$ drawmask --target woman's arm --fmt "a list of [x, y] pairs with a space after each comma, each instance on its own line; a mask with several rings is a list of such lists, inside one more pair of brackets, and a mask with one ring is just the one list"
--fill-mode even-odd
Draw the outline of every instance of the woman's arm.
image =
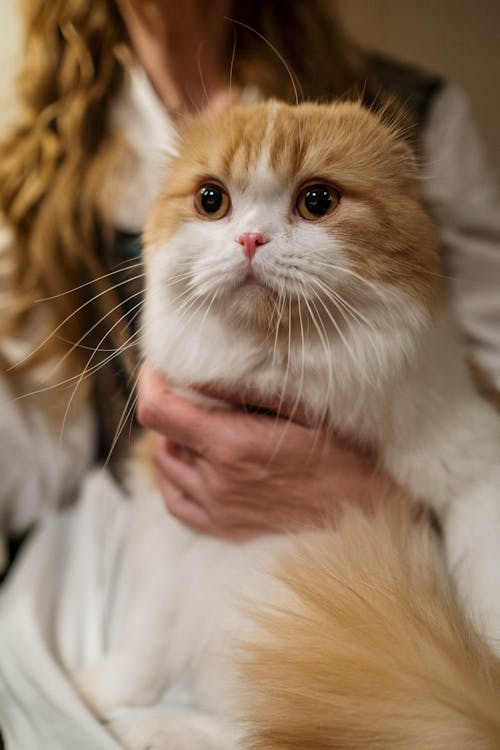
[[[53, 370], [52, 363], [26, 370], [23, 374], [13, 366], [37, 345], [38, 324], [45, 311], [38, 308], [15, 341], [0, 340], [0, 520], [0, 532], [21, 533], [40, 517], [48, 508], [56, 507], [71, 497], [94, 455], [96, 443], [94, 417], [89, 406], [81, 402], [73, 409], [69, 409], [63, 429], [62, 421], [72, 389], [56, 390], [51, 388], [60, 377]], [[0, 227], [0, 315], [5, 313], [10, 303], [9, 290], [12, 286], [12, 236], [5, 227]]]
[[437, 97], [431, 109], [423, 141], [424, 175], [423, 192], [437, 224], [443, 251], [446, 273], [450, 276], [452, 303], [471, 354], [488, 373], [500, 390], [500, 195], [498, 183], [492, 165], [488, 160], [472, 119], [467, 99], [460, 89], [454, 85], [447, 85]]

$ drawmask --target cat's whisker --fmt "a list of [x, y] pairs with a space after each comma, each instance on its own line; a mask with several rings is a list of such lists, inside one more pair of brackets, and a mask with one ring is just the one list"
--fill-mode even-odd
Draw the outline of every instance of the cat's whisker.
[[[292, 343], [292, 336], [291, 332], [292, 328], [292, 301], [290, 297], [288, 297], [288, 319], [287, 342], [287, 352], [285, 372], [283, 378], [281, 391], [276, 411], [276, 417], [273, 424], [273, 429], [278, 427], [282, 422], [280, 415], [285, 402], [287, 385], [290, 371]], [[285, 430], [283, 430], [282, 434], [274, 446], [274, 450], [270, 454], [268, 463], [271, 465], [273, 459], [281, 445], [285, 435]], [[291, 420], [287, 419], [286, 424], [289, 424]]]
[[172, 299], [172, 304], [177, 304], [175, 303], [181, 302], [178, 309], [182, 311], [182, 306], [186, 304], [191, 300], [192, 300], [197, 296], [192, 293], [192, 290], [188, 289], [183, 289], [177, 296]]
[[333, 290], [329, 289], [318, 280], [312, 280], [315, 281], [317, 286], [325, 296], [332, 304], [339, 313], [348, 329], [349, 328], [352, 320], [358, 322], [351, 311], [345, 309], [341, 302], [341, 299]]
[[[336, 331], [338, 335], [344, 346], [350, 355], [353, 361], [356, 362], [357, 358], [349, 343], [342, 330], [339, 324], [335, 319], [331, 313], [328, 307], [325, 303], [320, 295], [316, 292], [314, 292], [319, 302], [325, 311], [326, 314]], [[332, 303], [339, 309], [337, 304], [332, 299]]]
[[271, 338], [271, 336], [274, 336], [276, 328], [276, 322], [279, 312], [279, 308], [281, 301], [282, 289], [279, 289], [274, 299], [273, 308], [270, 315], [265, 337], [267, 339]]
[[373, 350], [379, 368], [381, 364], [380, 353], [376, 344], [376, 329], [372, 322], [356, 309], [352, 306], [337, 292], [324, 284], [315, 277], [310, 277], [310, 282], [318, 287], [324, 295], [340, 313], [349, 328], [350, 322], [346, 316], [347, 314], [357, 324], [363, 322], [372, 333], [374, 337], [368, 339], [370, 345]]
[[[308, 308], [312, 320], [315, 326], [322, 344], [327, 366], [327, 379], [326, 396], [324, 400], [324, 407], [318, 416], [317, 427], [329, 427], [329, 410], [328, 406], [329, 402], [329, 396], [332, 392], [333, 380], [333, 375], [331, 349], [325, 327], [315, 303], [313, 299], [308, 300], [305, 294], [304, 299]], [[313, 457], [324, 434], [322, 430], [318, 429], [315, 433], [312, 443], [309, 450], [309, 456]], [[309, 309], [311, 304], [313, 310]]]
[[[365, 319], [361, 319], [363, 323], [365, 323], [369, 331], [373, 334], [372, 337], [368, 338], [368, 342], [373, 352], [379, 369], [382, 367], [382, 361], [378, 345], [377, 344], [377, 330], [374, 325]], [[358, 326], [360, 322], [360, 318], [355, 315], [353, 311], [348, 308], [345, 308], [347, 314], [351, 316], [351, 317]], [[345, 307], [345, 302], [341, 296], [342, 295], [335, 295], [335, 301], [337, 304], [339, 310], [341, 307]]]
[[[183, 316], [197, 303], [201, 304], [199, 296], [195, 294], [190, 290], [186, 290], [184, 302], [178, 306], [177, 311]], [[182, 295], [178, 298], [182, 299]]]
[[136, 389], [138, 378], [137, 374], [142, 364], [142, 360], [139, 360], [135, 366], [130, 378], [134, 378], [134, 383], [131, 388], [116, 429], [114, 437], [105, 460], [103, 464], [103, 468], [106, 468], [111, 460], [114, 451], [122, 434], [126, 424], [130, 419], [130, 430], [132, 429], [133, 423], [133, 414], [134, 414], [138, 399], [138, 394]]
[[[373, 335], [367, 339], [370, 346], [373, 352], [378, 368], [383, 370], [383, 362], [380, 353], [380, 349], [377, 343], [377, 338], [380, 332], [375, 325], [358, 310], [345, 300], [340, 293], [335, 291], [328, 287], [323, 286], [323, 292], [330, 300], [336, 306], [340, 305], [344, 307], [346, 311], [358, 325], [361, 321]], [[395, 320], [395, 325], [398, 323]]]
[[[66, 387], [70, 387], [73, 383], [81, 377], [81, 372], [52, 384], [17, 395], [13, 400], [15, 401], [19, 401], [45, 393]], [[130, 341], [127, 345], [123, 345], [112, 351], [113, 353], [111, 354], [103, 361], [89, 369], [84, 379], [87, 379], [118, 355], [135, 347], [138, 342]]]
[[[386, 290], [382, 291], [375, 283], [365, 278], [361, 275], [351, 269], [350, 269], [328, 262], [315, 259], [311, 262], [311, 266], [312, 271], [316, 267], [323, 267], [340, 272], [353, 277], [364, 285], [368, 287], [373, 294], [379, 298], [390, 312], [392, 309], [389, 304], [387, 297], [390, 291]], [[395, 290], [394, 295], [399, 297]]]
[[[61, 367], [67, 358], [79, 347], [81, 343], [111, 315], [117, 310], [123, 309], [123, 304], [121, 301], [111, 309], [94, 323], [63, 356], [57, 363], [54, 368], [54, 371]], [[93, 349], [94, 355], [97, 351], [101, 351], [100, 345], [117, 325], [128, 316], [125, 313], [102, 338], [98, 344]], [[140, 295], [141, 299], [137, 305], [142, 305], [142, 289], [140, 291], [130, 295], [128, 299], [131, 300]], [[134, 306], [133, 310], [137, 309], [137, 306]]]
[[204, 44], [202, 42], [198, 45], [196, 58], [197, 62], [197, 67], [200, 78], [200, 81], [202, 85], [203, 93], [206, 105], [208, 105], [210, 100], [205, 80], [203, 73], [201, 62], [201, 55]]
[[213, 294], [210, 300], [206, 310], [200, 323], [200, 329], [204, 325], [207, 319], [211, 309], [214, 303], [218, 296], [218, 291], [216, 290]]
[[355, 320], [363, 322], [369, 329], [373, 331], [375, 330], [372, 322], [356, 308], [348, 302], [344, 298], [338, 291], [333, 289], [319, 279], [312, 277], [309, 279], [320, 288], [329, 299], [335, 298], [337, 301]]
[[[100, 346], [118, 325], [127, 320], [129, 314], [142, 306], [142, 289], [141, 291], [130, 296], [129, 300], [140, 295], [141, 299], [129, 312], [124, 312], [113, 325], [110, 329], [107, 330], [98, 343], [94, 351], [89, 358], [76, 384], [66, 407], [63, 417], [60, 430], [60, 440], [62, 440], [66, 423], [72, 404], [80, 386], [88, 372], [91, 363], [98, 351]], [[119, 307], [122, 307], [121, 302], [120, 305], [116, 306], [102, 318], [100, 322]], [[103, 363], [99, 363], [102, 367], [106, 362], [106, 360], [111, 361], [108, 356]], [[90, 331], [94, 329], [97, 326], [94, 324]], [[111, 359], [117, 354], [111, 356]]]
[[[182, 311], [184, 305], [185, 305], [196, 299], [199, 299], [199, 294], [196, 286], [191, 281], [187, 285], [185, 284], [179, 293], [171, 300], [171, 304], [175, 305], [179, 301], [183, 301], [178, 309]], [[174, 278], [176, 282], [187, 278], [191, 279], [191, 273], [186, 273], [186, 275], [178, 275]], [[173, 288], [178, 287], [178, 284], [173, 281], [174, 277], [172, 277], [172, 282], [167, 285]]]
[[[233, 43], [230, 63], [229, 72], [229, 100], [232, 105], [233, 78], [235, 59], [236, 56], [237, 38], [236, 32], [233, 26]], [[231, 143], [234, 149], [235, 142], [234, 135], [233, 120], [232, 109], [230, 109], [230, 117], [229, 121], [230, 135]]]
[[[85, 379], [87, 379], [114, 358], [127, 350], [132, 349], [137, 345], [138, 332], [135, 332], [120, 346], [114, 349], [107, 350], [107, 349], [100, 351], [110, 352], [109, 356], [91, 368], [86, 374]], [[22, 400], [55, 390], [69, 386], [81, 377], [81, 372], [64, 379], [43, 387], [17, 395], [14, 399], [15, 401]], [[95, 348], [89, 347], [90, 351], [95, 351]], [[57, 364], [52, 371], [55, 372], [57, 368]]]
[[175, 289], [179, 284], [179, 282], [183, 282], [183, 283], [187, 281], [191, 282], [192, 278], [192, 271], [190, 267], [184, 268], [176, 273], [169, 273], [167, 278], [165, 280], [165, 284], [167, 287]]
[[236, 24], [252, 32], [268, 45], [283, 65], [290, 79], [294, 94], [295, 104], [298, 105], [300, 100], [295, 77], [291, 68], [284, 58], [273, 44], [263, 35], [253, 27], [243, 22], [233, 18], [225, 17], [229, 22]]
[[[123, 273], [136, 267], [140, 267], [142, 265], [142, 261], [130, 265], [123, 268], [108, 272], [100, 276], [72, 288], [56, 294], [41, 298], [37, 298], [33, 304], [38, 304], [54, 300], [76, 292], [80, 290], [119, 273]], [[116, 289], [114, 285], [109, 288], [112, 289]]]
[[112, 270], [107, 274], [103, 275], [105, 276], [111, 273], [127, 272], [135, 268], [143, 267], [144, 263], [141, 255], [136, 257], [138, 258], [134, 260], [125, 259], [116, 263], [114, 263], [111, 267]]
[[[181, 329], [181, 333], [184, 331], [191, 321], [196, 313], [200, 309], [201, 303], [200, 298], [194, 294], [190, 294], [184, 304], [178, 308], [178, 312], [181, 314], [181, 319], [184, 318], [184, 324]], [[203, 320], [204, 322], [213, 303], [218, 296], [219, 292], [216, 290], [208, 305], [208, 309], [205, 313]], [[191, 309], [192, 310], [191, 314], [187, 315]], [[199, 305], [195, 306], [198, 301]]]
[[181, 273], [173, 274], [168, 278], [167, 283], [168, 287], [169, 286], [175, 287], [177, 282], [186, 280], [191, 278], [193, 272], [189, 269]]
[[[126, 284], [143, 278], [144, 273], [131, 277], [101, 291], [80, 305], [62, 321], [33, 349], [21, 359], [9, 367], [7, 373], [19, 367], [36, 355], [58, 332], [70, 320], [79, 313], [86, 307], [96, 301], [96, 300]], [[68, 352], [63, 359], [69, 354]]]
[[[73, 390], [64, 414], [60, 429], [60, 442], [62, 439], [67, 419], [69, 415], [70, 408], [78, 389], [84, 381], [89, 379], [97, 372], [118, 356], [129, 350], [135, 350], [137, 345], [137, 341], [129, 340], [127, 344], [117, 348], [115, 352], [102, 361], [91, 367], [87, 367], [83, 374], [81, 373], [67, 380], [74, 382], [76, 380], [78, 381]], [[50, 390], [50, 388], [60, 387], [62, 384], [58, 384], [43, 390]]]
[[[195, 286], [190, 283], [183, 286], [180, 291], [176, 296], [172, 298], [172, 305], [180, 301], [185, 301], [181, 304], [183, 304], [189, 300], [194, 299], [199, 297], [198, 291]], [[178, 291], [179, 284], [177, 283], [167, 284]], [[181, 277], [177, 277], [176, 282], [183, 279]], [[190, 279], [190, 273], [185, 277]]]
[[299, 407], [301, 395], [303, 387], [305, 371], [305, 340], [304, 325], [301, 306], [301, 298], [298, 296], [297, 303], [297, 307], [299, 322], [301, 353], [300, 373], [299, 382], [295, 398], [289, 416], [289, 420], [292, 421]]
[[361, 322], [366, 325], [367, 329], [372, 333], [372, 337], [368, 337], [368, 342], [373, 352], [379, 369], [382, 369], [382, 361], [379, 348], [377, 341], [378, 332], [376, 327], [364, 316], [354, 308], [349, 305], [339, 293], [333, 293], [337, 304], [344, 308], [349, 315], [350, 315], [358, 326]]
[[[397, 314], [401, 307], [401, 297], [397, 290], [392, 290], [386, 289], [382, 292], [375, 283], [371, 282], [352, 270], [315, 260], [315, 264], [341, 271], [353, 276], [367, 286], [383, 306], [386, 312], [391, 317], [391, 326], [397, 328], [400, 324], [400, 314]], [[368, 323], [368, 319], [364, 318], [365, 322], [374, 333], [377, 329]], [[377, 360], [380, 361], [379, 354], [375, 347], [373, 340], [371, 343], [377, 356]], [[326, 288], [338, 295], [330, 286]], [[347, 304], [346, 300], [342, 297], [343, 301]], [[357, 309], [358, 315], [362, 314]]]
[[[379, 369], [381, 369], [383, 364], [379, 350], [376, 344], [375, 336], [372, 338], [368, 336], [367, 340], [373, 352], [376, 364]], [[366, 370], [365, 366], [357, 366], [356, 371], [360, 379], [369, 384], [373, 384]], [[352, 358], [354, 363], [358, 363], [358, 357], [348, 345], [346, 337], [341, 335], [340, 326], [337, 330], [343, 342]], [[349, 326], [349, 321], [343, 312], [339, 302], [340, 301], [333, 297], [329, 300], [335, 308], [342, 316], [347, 325]], [[315, 292], [317, 298], [326, 312], [331, 321], [334, 322], [334, 320], [330, 314], [328, 308], [319, 293]], [[371, 328], [372, 332], [375, 333], [375, 329]]]
[[129, 420], [130, 422], [129, 428], [130, 430], [130, 436], [134, 421], [133, 416], [137, 405], [138, 395], [133, 387], [128, 397], [117, 428], [107, 455], [102, 465], [103, 471], [109, 465], [116, 447], [126, 425]]
[[279, 305], [280, 305], [277, 314], [278, 316], [276, 322], [273, 346], [273, 352], [272, 356], [271, 367], [272, 371], [274, 371], [276, 367], [276, 359], [278, 344], [278, 340], [281, 323], [283, 316], [286, 304], [286, 295], [284, 291], [284, 286], [283, 283], [278, 295]]
[[[328, 396], [332, 391], [333, 379], [332, 359], [331, 354], [331, 348], [329, 344], [327, 333], [316, 306], [314, 300], [308, 300], [307, 295], [304, 295], [304, 300], [308, 310], [310, 317], [317, 332], [324, 351], [327, 368], [327, 387], [326, 392]], [[325, 405], [319, 419], [320, 423], [324, 422], [328, 413], [328, 397], [325, 400]]]
[[[82, 344], [76, 344], [69, 339], [62, 337], [58, 337], [60, 341], [61, 341], [80, 350], [94, 352], [96, 348], [93, 346], [89, 346]], [[107, 353], [116, 352], [116, 347], [106, 348], [102, 347], [98, 350], [103, 353]], [[56, 367], [57, 370], [57, 364]]]

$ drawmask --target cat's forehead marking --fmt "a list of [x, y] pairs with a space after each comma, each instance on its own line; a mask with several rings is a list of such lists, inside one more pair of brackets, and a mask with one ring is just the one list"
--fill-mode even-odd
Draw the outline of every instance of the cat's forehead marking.
[[271, 194], [279, 190], [281, 186], [277, 176], [271, 166], [271, 150], [274, 137], [274, 129], [280, 106], [278, 102], [272, 102], [268, 107], [264, 133], [260, 147], [260, 151], [257, 155], [255, 163], [249, 167], [248, 181], [253, 184], [255, 190]]
[[273, 140], [273, 131], [277, 117], [279, 108], [278, 102], [271, 102], [268, 108], [267, 117], [263, 138], [262, 139], [261, 150], [254, 168], [254, 174], [258, 176], [263, 171], [267, 173], [269, 169], [271, 144]]
[[245, 108], [237, 111], [235, 116], [230, 115], [226, 130], [228, 136], [219, 153], [219, 159], [223, 172], [232, 184], [245, 190], [250, 184], [255, 188], [258, 184], [269, 185], [272, 181], [277, 187], [270, 164], [270, 155], [274, 138], [274, 130], [280, 107], [279, 102], [270, 102], [265, 106], [255, 109]]

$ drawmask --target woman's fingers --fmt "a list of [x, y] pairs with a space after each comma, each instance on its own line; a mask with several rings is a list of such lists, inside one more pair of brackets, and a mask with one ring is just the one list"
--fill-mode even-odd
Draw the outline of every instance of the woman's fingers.
[[200, 391], [210, 397], [219, 400], [232, 404], [237, 408], [241, 410], [267, 412], [278, 417], [291, 420], [296, 423], [309, 427], [310, 422], [302, 405], [299, 401], [292, 402], [279, 396], [266, 397], [260, 392], [255, 389], [248, 387], [243, 391], [237, 392], [215, 386], [203, 386]]
[[170, 514], [188, 526], [198, 531], [209, 534], [215, 533], [209, 516], [205, 508], [199, 505], [186, 497], [182, 490], [178, 487], [164, 475], [159, 475], [158, 480], [158, 484], [166, 507]]
[[238, 523], [221, 522], [213, 519], [206, 505], [207, 496], [203, 496], [203, 502], [198, 502], [198, 496], [190, 496], [170, 477], [174, 476], [170, 471], [171, 467], [169, 463], [167, 472], [160, 470], [158, 474], [158, 485], [168, 512], [184, 524], [201, 533], [222, 538], [233, 541], [242, 541], [261, 534], [263, 530], [261, 525], [249, 523], [246, 518]]
[[183, 446], [195, 452], [203, 452], [207, 443], [210, 439], [210, 425], [206, 425], [206, 417], [210, 417], [210, 411], [177, 396], [170, 391], [163, 377], [149, 367], [143, 366], [138, 382], [138, 405], [137, 414], [139, 422], [145, 426], [166, 436], [173, 442]]
[[186, 497], [196, 498], [204, 491], [200, 484], [200, 475], [198, 470], [194, 466], [195, 456], [190, 450], [173, 443], [169, 440], [160, 436], [156, 443], [153, 456], [154, 463], [159, 475], [168, 477], [170, 481], [178, 487]]

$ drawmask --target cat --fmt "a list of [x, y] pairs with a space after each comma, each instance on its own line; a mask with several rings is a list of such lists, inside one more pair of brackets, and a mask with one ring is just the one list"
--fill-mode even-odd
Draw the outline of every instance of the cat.
[[[291, 106], [273, 101], [203, 116], [185, 126], [163, 190], [154, 207], [145, 234], [146, 287], [143, 318], [143, 352], [150, 365], [166, 375], [172, 387], [213, 409], [220, 405], [199, 393], [206, 386], [243, 390], [301, 405], [310, 424], [319, 424], [376, 452], [381, 467], [400, 486], [405, 500], [388, 499], [370, 516], [346, 506], [336, 530], [325, 519], [325, 530], [267, 536], [235, 544], [189, 530], [166, 513], [147, 461], [137, 459], [129, 468], [133, 500], [131, 530], [124, 547], [121, 583], [116, 595], [107, 656], [73, 676], [82, 695], [127, 748], [176, 750], [333, 748], [500, 747], [500, 672], [494, 649], [500, 651], [500, 419], [475, 389], [448, 308], [441, 278], [437, 235], [420, 196], [417, 161], [395, 124], [354, 102]], [[429, 504], [442, 526], [442, 540], [423, 522], [413, 522], [411, 509], [417, 500]]]

